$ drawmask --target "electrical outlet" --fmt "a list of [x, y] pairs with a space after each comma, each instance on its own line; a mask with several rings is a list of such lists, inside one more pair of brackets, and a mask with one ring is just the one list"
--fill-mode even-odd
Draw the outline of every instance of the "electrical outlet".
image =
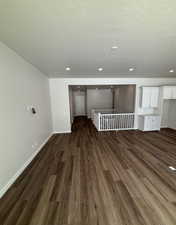
[[38, 142], [36, 142], [33, 144], [37, 147], [38, 146]]
[[32, 145], [33, 150], [34, 149], [38, 146], [38, 142], [34, 142]]

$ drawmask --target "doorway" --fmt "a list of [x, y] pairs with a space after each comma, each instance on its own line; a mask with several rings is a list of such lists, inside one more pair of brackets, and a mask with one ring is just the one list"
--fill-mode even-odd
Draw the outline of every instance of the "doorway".
[[101, 111], [112, 112], [116, 114], [134, 113], [135, 109], [136, 87], [136, 85], [82, 85], [80, 86], [76, 85], [73, 85], [69, 86], [70, 105], [70, 109], [71, 125], [73, 124], [74, 118], [82, 116], [86, 117], [88, 119], [92, 119], [92, 122], [94, 117], [94, 112], [98, 110]]
[[74, 115], [77, 116], [84, 116], [86, 115], [85, 102], [85, 91], [77, 91], [73, 92], [74, 96], [73, 94], [74, 104]]

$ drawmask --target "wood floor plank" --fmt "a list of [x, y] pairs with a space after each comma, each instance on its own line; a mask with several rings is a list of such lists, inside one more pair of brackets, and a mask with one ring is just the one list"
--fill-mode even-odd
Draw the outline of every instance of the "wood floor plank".
[[172, 166], [176, 167], [176, 131], [169, 129], [163, 129], [159, 132], [124, 131], [114, 132], [97, 132], [91, 121], [83, 117], [75, 119], [71, 134], [55, 134], [52, 137], [23, 173], [0, 200], [0, 225], [176, 225], [176, 174], [167, 167]]

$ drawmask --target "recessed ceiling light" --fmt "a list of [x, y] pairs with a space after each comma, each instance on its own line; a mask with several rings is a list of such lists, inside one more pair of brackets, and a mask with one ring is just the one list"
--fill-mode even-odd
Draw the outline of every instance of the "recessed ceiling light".
[[66, 71], [70, 71], [72, 69], [70, 67], [66, 67]]
[[112, 46], [111, 49], [114, 50], [118, 49], [118, 46]]
[[131, 72], [134, 71], [134, 68], [129, 68], [130, 73]]
[[175, 168], [171, 166], [169, 166], [169, 169], [173, 171], [176, 171], [176, 168]]
[[103, 71], [103, 68], [99, 67], [101, 68], [98, 68], [98, 71], [101, 72]]
[[172, 69], [170, 69], [169, 72], [172, 73], [175, 71]]

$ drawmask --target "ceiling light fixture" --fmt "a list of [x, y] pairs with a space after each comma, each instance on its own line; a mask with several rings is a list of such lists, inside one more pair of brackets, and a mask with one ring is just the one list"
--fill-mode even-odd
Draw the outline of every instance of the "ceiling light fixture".
[[172, 73], [175, 71], [172, 69], [170, 69], [169, 72]]
[[99, 67], [101, 68], [98, 68], [98, 71], [101, 72], [103, 71], [103, 68]]
[[130, 73], [131, 72], [134, 71], [134, 68], [129, 68]]
[[66, 71], [70, 71], [72, 69], [70, 67], [66, 67]]
[[114, 50], [118, 49], [118, 46], [112, 46], [111, 49]]

